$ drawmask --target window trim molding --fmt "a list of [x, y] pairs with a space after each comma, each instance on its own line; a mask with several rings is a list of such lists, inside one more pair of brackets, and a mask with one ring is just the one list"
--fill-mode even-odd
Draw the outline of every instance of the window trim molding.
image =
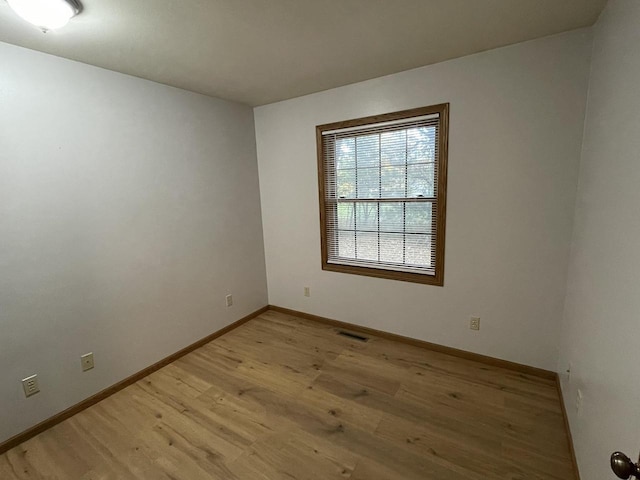
[[[326, 124], [316, 126], [317, 159], [320, 220], [322, 270], [367, 276], [440, 286], [444, 285], [447, 181], [448, 151], [449, 121], [449, 103], [434, 105]], [[404, 272], [370, 267], [328, 263], [327, 235], [325, 211], [325, 174], [323, 150], [323, 132], [327, 131], [405, 119], [427, 115], [439, 113], [438, 152], [437, 206], [436, 229], [436, 254], [435, 275], [409, 272]]]

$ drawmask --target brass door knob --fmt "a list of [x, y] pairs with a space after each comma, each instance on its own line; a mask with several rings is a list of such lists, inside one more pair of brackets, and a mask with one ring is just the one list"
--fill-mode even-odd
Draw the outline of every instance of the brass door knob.
[[635, 465], [628, 456], [621, 452], [614, 452], [611, 456], [610, 463], [611, 461], [611, 468], [618, 478], [624, 479], [628, 479], [635, 475], [636, 478], [640, 478], [640, 468], [636, 463]]

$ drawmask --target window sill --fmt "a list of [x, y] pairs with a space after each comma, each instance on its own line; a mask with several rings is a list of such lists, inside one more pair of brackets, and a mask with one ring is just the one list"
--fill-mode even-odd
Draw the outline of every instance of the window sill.
[[442, 274], [438, 275], [437, 271], [435, 275], [427, 274], [403, 272], [376, 268], [347, 265], [323, 262], [322, 269], [328, 271], [351, 274], [375, 277], [379, 278], [425, 284], [437, 286], [444, 286], [444, 279]]

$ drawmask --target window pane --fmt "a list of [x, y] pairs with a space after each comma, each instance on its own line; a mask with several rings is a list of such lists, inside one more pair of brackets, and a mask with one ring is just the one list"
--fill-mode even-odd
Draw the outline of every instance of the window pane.
[[339, 198], [354, 198], [356, 189], [355, 187], [356, 183], [356, 170], [337, 170], [337, 179], [336, 177], [337, 184], [336, 189], [336, 193]]
[[360, 232], [356, 232], [356, 245], [357, 249], [356, 253], [358, 259], [378, 261], [378, 242], [377, 233]]
[[338, 225], [338, 229], [345, 229], [354, 230], [354, 208], [352, 203], [338, 203], [337, 208], [337, 213], [338, 217], [337, 221]]
[[380, 203], [380, 231], [403, 233], [404, 220], [403, 203], [390, 202], [388, 203]]
[[379, 135], [375, 134], [375, 135], [360, 136], [356, 137], [357, 155], [357, 168], [370, 167], [379, 167]]
[[431, 266], [431, 235], [417, 234], [407, 234], [405, 241], [405, 260], [406, 264], [420, 266]]
[[431, 233], [432, 225], [432, 203], [421, 203], [407, 203], [405, 213], [405, 223], [407, 232], [418, 233]]
[[388, 165], [404, 165], [406, 161], [406, 155], [407, 137], [406, 130], [401, 130], [399, 131], [385, 132], [381, 134], [380, 140], [381, 152], [381, 163], [383, 166]]
[[378, 227], [378, 204], [368, 202], [366, 203], [356, 203], [356, 226], [357, 230], [377, 231]]
[[380, 176], [379, 167], [373, 168], [358, 168], [357, 173], [357, 198], [379, 198], [379, 188]]
[[401, 197], [405, 197], [405, 174], [406, 172], [404, 164], [403, 166], [387, 166], [381, 168], [381, 197], [386, 198]]
[[407, 163], [414, 163], [435, 162], [435, 151], [436, 131], [435, 127], [420, 127], [420, 128], [407, 129], [407, 142], [408, 146]]
[[355, 236], [354, 232], [338, 232], [338, 256], [345, 258], [355, 259]]
[[380, 233], [380, 261], [394, 263], [402, 264], [403, 260], [403, 234]]
[[436, 259], [442, 255], [444, 245], [439, 244], [444, 235], [444, 221], [440, 222], [436, 216], [443, 212], [438, 202], [444, 202], [445, 190], [439, 192], [438, 178], [445, 181], [447, 164], [446, 147], [440, 151], [439, 138], [448, 138], [448, 104], [443, 104], [384, 115], [377, 115], [346, 122], [337, 122], [320, 126], [316, 130], [319, 135], [318, 168], [324, 182], [324, 194], [320, 199], [324, 235], [322, 239], [323, 269], [341, 272], [405, 280], [429, 284], [442, 285], [443, 271]]
[[434, 194], [434, 164], [417, 164], [407, 166], [408, 197], [419, 197], [417, 196], [432, 197]]
[[355, 160], [355, 138], [343, 138], [337, 140], [335, 145], [336, 167], [338, 169], [347, 169], [356, 167]]

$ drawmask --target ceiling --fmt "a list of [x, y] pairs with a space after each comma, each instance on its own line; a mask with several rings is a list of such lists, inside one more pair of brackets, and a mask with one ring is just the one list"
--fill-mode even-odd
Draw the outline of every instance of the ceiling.
[[83, 0], [84, 12], [59, 31], [44, 34], [15, 15], [4, 1], [0, 0], [0, 41], [22, 46], [193, 91], [253, 105], [261, 105], [405, 70], [593, 24], [604, 7], [606, 0]]

